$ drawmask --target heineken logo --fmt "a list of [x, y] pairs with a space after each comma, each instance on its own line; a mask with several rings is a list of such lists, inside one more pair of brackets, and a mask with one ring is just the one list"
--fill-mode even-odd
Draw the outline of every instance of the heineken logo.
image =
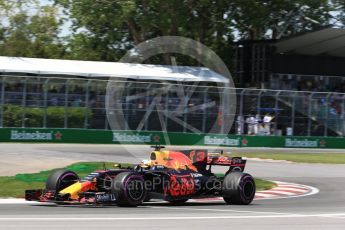
[[61, 140], [62, 138], [62, 133], [58, 131], [54, 134], [55, 139], [57, 140]]
[[[13, 140], [53, 140], [53, 133], [51, 132], [42, 132], [38, 131], [28, 132], [24, 131], [12, 130], [11, 133], [10, 139]], [[62, 134], [59, 132], [57, 133], [60, 133], [60, 140]]]
[[156, 134], [153, 138], [154, 142], [160, 142], [161, 138], [161, 136], [157, 135]]
[[233, 146], [239, 146], [240, 144], [240, 139], [238, 138], [234, 139], [236, 138], [221, 137], [211, 136], [205, 136], [204, 139], [204, 144], [209, 145], [216, 145]]
[[325, 140], [321, 140], [320, 143], [320, 147], [325, 147], [327, 142]]
[[313, 148], [317, 148], [318, 146], [318, 140], [314, 140], [302, 139], [304, 140], [290, 138], [286, 138], [285, 141], [285, 147], [300, 147]]
[[133, 134], [129, 134], [113, 132], [113, 142], [127, 142], [140, 143], [151, 142], [151, 138], [152, 134], [146, 135]]
[[247, 146], [248, 142], [249, 141], [245, 138], [242, 139], [242, 144], [243, 146]]

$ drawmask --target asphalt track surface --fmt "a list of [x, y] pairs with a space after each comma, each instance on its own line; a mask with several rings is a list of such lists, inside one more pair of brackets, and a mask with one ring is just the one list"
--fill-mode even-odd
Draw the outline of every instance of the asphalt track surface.
[[[268, 200], [258, 200], [247, 206], [227, 205], [223, 202], [211, 203], [202, 203], [190, 202], [183, 206], [173, 206], [160, 202], [153, 202], [137, 208], [122, 208], [115, 206], [64, 206], [33, 204], [0, 204], [0, 229], [133, 229], [278, 229], [345, 229], [345, 165], [310, 164], [275, 162], [248, 161], [246, 171], [257, 177], [303, 184], [318, 188], [320, 192], [316, 195], [295, 198]], [[45, 160], [50, 158], [49, 154], [54, 152], [54, 157], [64, 158], [69, 156], [75, 160], [85, 161], [98, 159], [102, 160], [136, 162], [140, 159], [146, 158], [149, 148], [140, 146], [131, 146], [125, 148], [101, 145], [96, 146], [74, 145], [14, 145], [0, 148], [0, 153], [6, 156], [6, 149], [16, 149], [30, 155], [43, 154], [40, 158], [43, 165]], [[308, 151], [316, 152], [315, 150], [290, 150], [299, 152]], [[258, 151], [249, 149], [240, 151]], [[341, 153], [344, 150], [336, 150]]]

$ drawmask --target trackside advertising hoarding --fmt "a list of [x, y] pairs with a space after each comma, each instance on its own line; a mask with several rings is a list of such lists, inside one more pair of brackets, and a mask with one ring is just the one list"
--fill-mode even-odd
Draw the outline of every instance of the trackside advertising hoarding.
[[319, 137], [302, 137], [262, 136], [227, 135], [210, 134], [170, 133], [143, 131], [142, 132], [126, 131], [96, 130], [72, 129], [60, 129], [10, 128], [0, 128], [0, 142], [20, 142], [43, 143], [77, 143], [100, 144], [148, 144], [153, 145], [158, 144], [169, 145], [198, 145], [213, 146], [236, 147], [268, 147], [291, 148], [345, 148], [345, 138]]

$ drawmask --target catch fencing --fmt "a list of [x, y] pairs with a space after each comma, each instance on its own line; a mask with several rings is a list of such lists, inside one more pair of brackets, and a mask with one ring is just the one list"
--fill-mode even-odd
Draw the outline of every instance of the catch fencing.
[[320, 136], [327, 137], [336, 136], [340, 137], [345, 135], [345, 94], [336, 93], [298, 91], [255, 89], [237, 89], [222, 87], [210, 83], [180, 84], [156, 82], [121, 81], [112, 80], [110, 86], [107, 80], [34, 76], [0, 75], [0, 128], [82, 129], [87, 130], [111, 130], [124, 131], [133, 130], [137, 132], [156, 132], [160, 131], [172, 133], [197, 134], [215, 134], [277, 136]]

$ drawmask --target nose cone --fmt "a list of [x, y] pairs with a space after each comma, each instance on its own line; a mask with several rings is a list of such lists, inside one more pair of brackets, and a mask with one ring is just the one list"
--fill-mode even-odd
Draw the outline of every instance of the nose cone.
[[79, 181], [75, 183], [60, 191], [59, 194], [62, 195], [66, 194], [70, 194], [70, 198], [73, 199], [78, 199], [79, 197], [78, 193], [82, 192], [87, 191], [94, 187], [94, 185], [92, 182], [88, 181], [84, 182], [79, 182]]

